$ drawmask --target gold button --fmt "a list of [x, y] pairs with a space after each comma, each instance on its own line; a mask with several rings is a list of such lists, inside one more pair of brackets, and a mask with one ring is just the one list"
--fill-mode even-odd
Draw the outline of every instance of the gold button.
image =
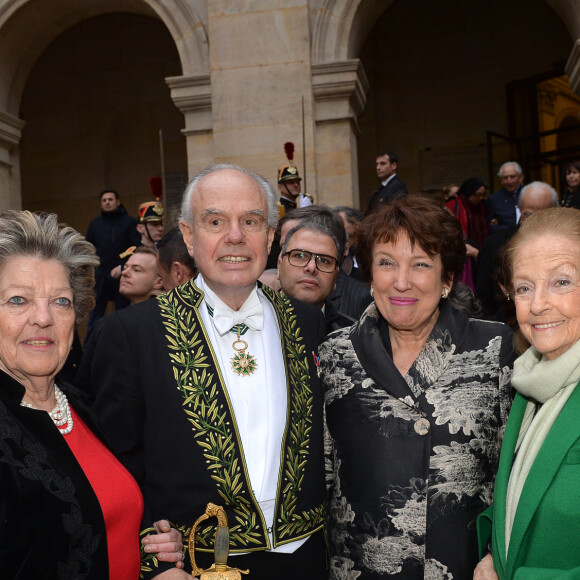
[[426, 435], [430, 430], [430, 425], [429, 421], [425, 418], [420, 418], [415, 422], [414, 427], [415, 430], [417, 434], [422, 435]]

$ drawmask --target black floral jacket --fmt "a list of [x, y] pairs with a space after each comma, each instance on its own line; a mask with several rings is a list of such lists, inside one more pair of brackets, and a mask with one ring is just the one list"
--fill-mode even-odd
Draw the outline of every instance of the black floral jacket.
[[327, 436], [325, 446], [330, 520], [331, 578], [338, 580], [388, 578], [444, 580], [471, 578], [477, 559], [475, 520], [477, 515], [490, 504], [502, 437], [511, 401], [510, 375], [513, 358], [511, 330], [503, 324], [469, 319], [442, 301], [438, 320], [424, 347], [404, 378], [393, 364], [387, 324], [372, 303], [355, 326], [332, 333], [319, 348], [325, 393]]

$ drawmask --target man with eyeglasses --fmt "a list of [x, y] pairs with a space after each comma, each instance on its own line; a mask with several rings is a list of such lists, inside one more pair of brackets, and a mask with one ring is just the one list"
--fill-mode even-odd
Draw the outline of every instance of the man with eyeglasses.
[[327, 299], [335, 287], [339, 271], [338, 258], [343, 255], [345, 239], [344, 228], [340, 219], [328, 209], [327, 215], [321, 214], [300, 220], [285, 236], [278, 262], [278, 276], [282, 293], [322, 309], [327, 323], [327, 332], [353, 324], [355, 320], [336, 310]]

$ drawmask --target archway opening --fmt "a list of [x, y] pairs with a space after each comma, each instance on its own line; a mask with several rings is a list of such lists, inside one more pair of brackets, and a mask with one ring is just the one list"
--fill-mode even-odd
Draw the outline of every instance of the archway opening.
[[[117, 189], [128, 212], [135, 215], [138, 204], [152, 199], [148, 178], [161, 174], [161, 149], [169, 187], [180, 187], [187, 178], [187, 160], [185, 139], [181, 131], [184, 125], [183, 117], [171, 100], [165, 77], [181, 75], [181, 66], [175, 44], [161, 20], [137, 14], [112, 13], [93, 17], [73, 26], [56, 38], [43, 53], [29, 76], [22, 98], [20, 116], [26, 122], [21, 143], [22, 200], [24, 209], [57, 212], [62, 220], [84, 232], [91, 218], [99, 212], [98, 193], [105, 188]], [[160, 130], [164, 139], [161, 147]]]
[[509, 82], [552, 71], [561, 73], [573, 45], [568, 30], [544, 0], [515, 0], [507, 4], [499, 0], [479, 4], [450, 0], [428, 4], [419, 0], [395, 0], [375, 23], [363, 46], [360, 56], [370, 84], [366, 110], [360, 118], [361, 134], [358, 141], [358, 154], [361, 207], [365, 207], [369, 195], [378, 187], [374, 164], [376, 154], [382, 150], [393, 150], [399, 154], [399, 174], [411, 191], [435, 191], [447, 183], [458, 182], [477, 174], [487, 182], [490, 174], [486, 143], [487, 131], [493, 131], [516, 138], [520, 135], [510, 135], [510, 120], [506, 93]]

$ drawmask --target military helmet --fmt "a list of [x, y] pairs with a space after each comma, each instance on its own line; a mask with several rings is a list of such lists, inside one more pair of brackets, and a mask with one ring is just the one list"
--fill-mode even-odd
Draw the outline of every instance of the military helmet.
[[282, 183], [287, 181], [296, 180], [301, 180], [301, 178], [296, 167], [293, 163], [294, 153], [294, 144], [291, 142], [284, 143], [284, 148], [288, 161], [288, 162], [282, 165], [278, 169], [278, 183]]
[[150, 189], [156, 201], [145, 202], [139, 205], [138, 211], [140, 223], [159, 221], [164, 222], [164, 209], [161, 203], [161, 199], [163, 192], [163, 188], [162, 179], [158, 177], [153, 177], [149, 179]]

